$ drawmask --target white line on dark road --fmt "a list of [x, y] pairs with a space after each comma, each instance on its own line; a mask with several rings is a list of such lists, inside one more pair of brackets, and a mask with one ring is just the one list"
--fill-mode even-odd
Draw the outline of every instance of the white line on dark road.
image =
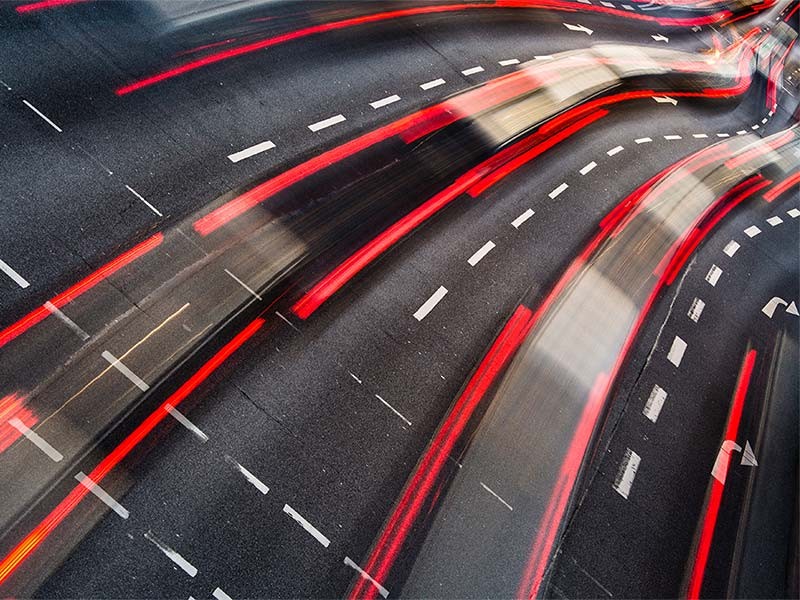
[[29, 282], [25, 279], [16, 271], [4, 261], [0, 259], [0, 269], [20, 287], [24, 289], [30, 286]]
[[351, 371], [347, 371], [350, 375], [357, 383], [362, 384], [362, 380], [353, 373]]
[[747, 131], [745, 130], [740, 130], [735, 133], [738, 135], [746, 135], [747, 133]]
[[150, 386], [139, 377], [118, 359], [109, 352], [104, 350], [102, 353], [102, 357], [106, 360], [116, 369], [128, 379], [137, 387], [143, 391], [147, 391]]
[[709, 270], [705, 278], [708, 283], [713, 287], [716, 285], [723, 271], [717, 265], [713, 264]]
[[500, 496], [486, 485], [485, 483], [479, 482], [482, 487], [493, 496], [498, 500], [507, 508], [511, 511], [513, 511], [513, 507]]
[[524, 223], [536, 213], [531, 209], [529, 208], [521, 214], [515, 219], [511, 223], [514, 228], [517, 229]]
[[228, 594], [224, 592], [221, 588], [217, 587], [213, 592], [212, 595], [218, 600], [233, 600]]
[[488, 241], [468, 259], [468, 264], [473, 267], [479, 263], [495, 246], [494, 242]]
[[72, 320], [68, 317], [57, 307], [49, 301], [44, 303], [44, 307], [52, 314], [64, 323], [84, 341], [88, 340], [90, 336]]
[[54, 462], [59, 462], [63, 459], [63, 455], [45, 440], [35, 432], [29, 428], [18, 417], [14, 417], [8, 420], [8, 424], [15, 428]]
[[344, 564], [354, 569], [360, 574], [362, 578], [370, 582], [376, 587], [380, 594], [383, 598], [387, 598], [389, 593], [390, 592], [379, 583], [371, 576], [367, 572], [362, 569], [353, 561], [349, 557], [345, 556], [344, 560]]
[[135, 196], [141, 201], [153, 212], [159, 217], [163, 217], [163, 214], [149, 202], [131, 187], [125, 184], [126, 189], [127, 189]]
[[515, 59], [509, 59], [497, 61], [500, 66], [508, 66], [515, 65], [520, 63], [519, 59], [513, 58]]
[[252, 473], [229, 455], [225, 455], [225, 460], [239, 471], [251, 485], [252, 485], [265, 496], [269, 491], [269, 487], [265, 484]]
[[636, 144], [640, 144], [652, 142], [652, 138], [648, 137], [643, 137], [645, 138], [639, 138], [635, 140], [634, 140]]
[[174, 563], [191, 577], [195, 577], [198, 571], [196, 567], [195, 567], [185, 559], [177, 552], [167, 545], [162, 542], [155, 536], [151, 530], [148, 530], [144, 535], [145, 538], [156, 546], [160, 550]]
[[708, 138], [708, 135], [704, 133], [699, 133], [701, 134], [693, 134], [693, 136], [692, 137], [696, 139], [704, 139]]
[[730, 137], [730, 134], [726, 133], [716, 133], [717, 137], [721, 138], [725, 138]]
[[165, 406], [165, 410], [179, 423], [204, 443], [208, 441], [208, 436], [184, 415], [173, 406], [168, 403]]
[[643, 409], [643, 413], [651, 422], [656, 423], [667, 397], [666, 391], [657, 384], [655, 384], [647, 400]]
[[723, 249], [723, 253], [729, 257], [733, 257], [740, 248], [740, 244], [734, 240], [730, 240]]
[[23, 103], [40, 117], [57, 131], [62, 134], [63, 130], [39, 110], [27, 100], [23, 100]]
[[762, 124], [766, 124], [768, 120], [768, 118], [766, 117], [764, 118], [763, 118], [761, 122]]
[[226, 268], [225, 272], [238, 283], [247, 291], [261, 302], [262, 297], [251, 288], [245, 283]]
[[609, 156], [613, 156], [624, 150], [624, 147], [620, 145], [608, 150], [606, 154]]
[[534, 58], [536, 60], [550, 60], [554, 57], [551, 55], [535, 55]]
[[391, 104], [397, 102], [401, 100], [400, 96], [395, 94], [379, 100], [370, 103], [370, 105], [373, 109], [377, 109]]
[[752, 130], [756, 130], [759, 129], [760, 126], [758, 124], [754, 124], [751, 128]]
[[307, 126], [312, 132], [316, 132], [321, 130], [332, 126], [345, 121], [347, 119], [341, 114], [339, 114], [334, 116], [312, 124]]
[[80, 472], [75, 475], [75, 479], [110, 508], [123, 519], [127, 519], [129, 516], [129, 512], [102, 488], [82, 472]]
[[434, 80], [421, 84], [420, 83], [420, 88], [424, 90], [428, 90], [437, 87], [446, 83], [444, 79], [439, 78], [439, 79]]
[[586, 165], [582, 168], [579, 171], [581, 175], [585, 175], [593, 170], [597, 165], [597, 164], [594, 160]]
[[687, 347], [687, 343], [683, 339], [676, 335], [668, 353], [667, 358], [675, 367], [679, 367], [683, 358], [685, 351]]
[[676, 140], [680, 140], [683, 138], [679, 135], [663, 135], [664, 139], [669, 141]]
[[291, 517], [305, 530], [315, 538], [323, 547], [327, 548], [330, 544], [330, 540], [325, 536], [300, 514], [287, 504], [285, 504], [283, 510], [287, 514]]
[[12, 89], [7, 83], [2, 80], [0, 80], [0, 85], [1, 85], [8, 91], [12, 91]]
[[767, 219], [765, 221], [773, 227], [777, 226], [783, 223], [783, 220], [778, 216], [774, 216]]
[[800, 209], [794, 208], [787, 210], [787, 213], [790, 217], [794, 219], [795, 218], [800, 217]]
[[481, 66], [474, 66], [476, 67], [469, 68], [461, 71], [462, 75], [466, 76], [475, 74], [480, 73], [484, 71], [484, 68]]
[[281, 319], [285, 322], [293, 329], [298, 332], [301, 330], [297, 327], [287, 318], [278, 311], [275, 311], [275, 314]]
[[701, 315], [704, 309], [705, 305], [704, 301], [702, 299], [695, 297], [693, 300], [687, 315], [694, 323], [698, 322]]
[[629, 496], [641, 459], [639, 455], [634, 452], [628, 447], [625, 453], [613, 486], [614, 490], [618, 492], [621, 496], [627, 500]]
[[231, 162], [236, 163], [276, 147], [272, 141], [267, 140], [240, 151], [234, 153], [227, 156], [227, 157]]
[[440, 286], [432, 295], [413, 315], [418, 321], [422, 321], [443, 298], [449, 292], [444, 286]]
[[379, 395], [375, 393], [375, 397], [393, 412], [400, 418], [409, 426], [413, 425], [406, 417], [397, 410], [383, 398]]
[[568, 189], [569, 185], [566, 183], [561, 183], [561, 184], [551, 191], [548, 195], [551, 199], [554, 199], [567, 189]]
[[748, 237], [752, 238], [756, 236], [761, 233], [761, 229], [754, 225], [745, 229], [744, 232]]

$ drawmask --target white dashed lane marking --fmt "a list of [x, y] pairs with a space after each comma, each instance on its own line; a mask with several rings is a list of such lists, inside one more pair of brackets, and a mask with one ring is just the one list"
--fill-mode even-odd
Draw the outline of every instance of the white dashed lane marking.
[[722, 273], [722, 269], [716, 265], [712, 265], [707, 274], [705, 279], [712, 287], [716, 285]]
[[276, 147], [274, 143], [268, 140], [229, 155], [227, 157], [231, 162], [236, 163]]
[[667, 358], [675, 367], [679, 367], [683, 358], [685, 351], [687, 347], [687, 343], [683, 339], [678, 336], [675, 336], [667, 356]]
[[149, 385], [145, 382], [118, 359], [108, 351], [102, 351], [102, 357], [109, 362], [111, 366], [117, 370], [133, 383], [138, 388], [143, 391], [149, 390]]
[[667, 397], [666, 391], [655, 383], [643, 409], [643, 413], [651, 422], [656, 423]]
[[787, 211], [787, 213], [791, 218], [796, 218], [800, 216], [800, 209], [794, 208], [791, 209]]
[[269, 491], [269, 487], [265, 484], [252, 473], [229, 455], [225, 455], [225, 460], [230, 464], [252, 485], [261, 493], [265, 496]]
[[353, 561], [349, 557], [345, 556], [344, 560], [344, 564], [354, 569], [360, 574], [362, 578], [368, 581], [374, 585], [377, 589], [383, 598], [387, 598], [390, 592], [379, 583], [371, 576], [367, 572], [362, 569]]
[[104, 503], [123, 519], [126, 519], [130, 516], [128, 510], [126, 509], [101, 487], [82, 472], [80, 472], [74, 476], [76, 480]]
[[515, 59], [509, 59], [497, 61], [500, 66], [509, 66], [519, 64], [520, 62], [518, 59], [514, 58]]
[[165, 410], [180, 424], [194, 435], [202, 442], [204, 443], [208, 441], [208, 436], [184, 415], [173, 406], [168, 403], [165, 406]]
[[692, 302], [690, 309], [688, 313], [688, 317], [694, 322], [698, 322], [701, 316], [705, 306], [705, 304], [703, 300], [699, 298], [695, 297]]
[[58, 132], [61, 133], [63, 132], [61, 128], [57, 125], [50, 119], [40, 111], [32, 104], [28, 100], [23, 100], [23, 103], [36, 114], [46, 122]]
[[224, 269], [225, 273], [227, 274], [244, 288], [248, 292], [253, 296], [260, 301], [262, 300], [262, 297], [245, 283], [245, 282], [240, 279], [230, 271], [228, 269]]
[[198, 571], [197, 569], [177, 552], [167, 545], [162, 542], [155, 536], [151, 530], [148, 530], [144, 535], [145, 538], [156, 546], [160, 550], [174, 563], [191, 577], [195, 577]]
[[473, 267], [479, 263], [495, 246], [494, 242], [488, 241], [468, 259], [468, 264]]
[[347, 119], [341, 114], [339, 114], [334, 116], [312, 124], [307, 126], [312, 132], [316, 132], [321, 130], [332, 126], [345, 121]]
[[221, 588], [217, 587], [213, 592], [212, 595], [218, 600], [233, 600], [228, 594], [224, 592]]
[[643, 137], [645, 138], [639, 138], [635, 140], [634, 140], [636, 144], [640, 144], [652, 142], [652, 138], [648, 137]]
[[15, 428], [54, 462], [59, 462], [63, 459], [63, 455], [50, 444], [35, 432], [29, 428], [18, 417], [13, 417], [8, 422], [11, 426]]
[[597, 165], [597, 164], [594, 160], [586, 165], [582, 168], [579, 171], [581, 175], [585, 175], [593, 170]]
[[376, 398], [388, 408], [409, 426], [413, 425], [404, 415], [394, 408], [394, 407], [378, 394], [374, 394]]
[[399, 101], [402, 99], [397, 95], [395, 94], [379, 100], [370, 103], [370, 105], [373, 109], [377, 109], [391, 104]]
[[513, 507], [500, 496], [486, 485], [486, 484], [480, 481], [480, 485], [489, 493], [502, 503], [505, 507], [511, 511], [513, 511]]
[[613, 156], [624, 150], [624, 147], [620, 145], [608, 150], [606, 154], [609, 156]]
[[566, 190], [570, 186], [566, 183], [562, 183], [547, 195], [552, 199], [554, 199]]
[[629, 448], [627, 448], [625, 453], [613, 486], [614, 490], [618, 492], [623, 498], [628, 499], [641, 460], [640, 456]]
[[418, 321], [422, 321], [444, 297], [449, 292], [444, 286], [440, 286], [432, 295], [413, 315]]
[[480, 66], [477, 66], [463, 70], [462, 71], [462, 75], [468, 76], [471, 75], [483, 72], [484, 68]]
[[84, 341], [88, 340], [90, 335], [81, 328], [50, 301], [44, 302], [44, 307], [76, 333], [76, 335]]
[[777, 226], [783, 223], [783, 220], [778, 216], [774, 216], [767, 219], [765, 221], [773, 227]]
[[442, 78], [434, 80], [421, 84], [420, 83], [420, 88], [424, 90], [428, 90], [437, 87], [446, 83], [446, 81]]
[[679, 135], [663, 135], [664, 139], [670, 141], [676, 140], [680, 140], [683, 138]]
[[730, 240], [723, 249], [723, 253], [732, 258], [740, 248], [740, 244], [734, 240]]
[[704, 133], [699, 133], [701, 134], [693, 134], [693, 136], [691, 137], [698, 139], [704, 139], [708, 138], [708, 135]]
[[756, 236], [761, 233], [761, 229], [754, 225], [745, 229], [744, 232], [748, 237], [752, 238]]
[[516, 218], [511, 223], [514, 228], [517, 229], [525, 222], [529, 219], [536, 213], [531, 209], [529, 208], [526, 210]]
[[159, 217], [163, 217], [163, 214], [153, 205], [142, 196], [136, 191], [128, 185], [125, 185], [126, 189], [130, 192], [142, 202], [153, 212]]
[[26, 288], [30, 285], [28, 281], [24, 278], [15, 270], [9, 265], [7, 263], [0, 259], [0, 269], [21, 288]]
[[323, 547], [327, 548], [330, 544], [330, 540], [325, 536], [308, 521], [288, 504], [284, 504], [283, 512], [290, 516], [293, 519], [306, 531], [320, 543]]
[[717, 137], [721, 138], [725, 138], [730, 137], [730, 134], [726, 133], [716, 133]]

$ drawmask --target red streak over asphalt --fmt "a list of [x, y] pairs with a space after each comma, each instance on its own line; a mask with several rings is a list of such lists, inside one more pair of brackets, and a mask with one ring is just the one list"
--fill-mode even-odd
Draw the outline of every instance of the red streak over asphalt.
[[88, 0], [42, 0], [42, 1], [20, 5], [15, 8], [17, 13], [22, 14], [33, 12], [37, 12], [50, 9], [90, 1]]

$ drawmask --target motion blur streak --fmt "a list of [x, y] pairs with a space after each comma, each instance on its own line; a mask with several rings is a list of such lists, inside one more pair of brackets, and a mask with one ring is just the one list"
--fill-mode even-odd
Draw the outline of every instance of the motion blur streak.
[[[715, 526], [721, 503], [725, 485], [712, 476], [711, 487], [702, 521], [702, 526], [687, 590], [686, 597], [693, 600], [699, 598], [706, 566], [714, 533]], [[736, 440], [744, 404], [757, 355], [756, 350], [752, 349], [747, 352], [740, 371], [727, 424], [722, 440]]]
[[36, 416], [24, 405], [25, 397], [16, 393], [0, 398], [0, 452], [2, 452], [12, 444], [23, 434], [8, 422], [17, 417], [27, 428], [33, 428], [37, 421]]
[[46, 10], [63, 6], [87, 2], [92, 0], [41, 0], [43, 1], [20, 5], [15, 8], [16, 12], [21, 14]]
[[[97, 484], [117, 465], [169, 414], [167, 407], [176, 407], [264, 325], [264, 319], [258, 317], [226, 344], [192, 376], [172, 394], [91, 471], [89, 478]], [[4, 583], [16, 570], [74, 509], [89, 492], [89, 488], [83, 485], [77, 485], [0, 563], [0, 586]]]
[[775, 185], [771, 189], [764, 193], [763, 197], [767, 202], [771, 202], [800, 183], [800, 170]]

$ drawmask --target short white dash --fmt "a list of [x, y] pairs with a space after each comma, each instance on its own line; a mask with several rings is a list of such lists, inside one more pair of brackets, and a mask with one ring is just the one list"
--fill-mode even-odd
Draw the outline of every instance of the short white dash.
[[578, 0], [579, 3], [587, 4], [591, 4], [591, 1], [589, 0]]
[[75, 475], [75, 479], [110, 508], [123, 519], [127, 519], [129, 516], [129, 512], [96, 483], [82, 472], [80, 472]]
[[243, 287], [243, 288], [260, 301], [262, 300], [262, 297], [240, 279], [227, 269], [224, 269], [227, 274]]
[[57, 131], [62, 134], [62, 129], [57, 125], [54, 122], [41, 112], [33, 105], [27, 100], [23, 100], [23, 103], [40, 117]]
[[50, 312], [65, 324], [84, 341], [88, 340], [90, 336], [81, 328], [50, 301], [46, 301], [43, 306]]
[[634, 452], [628, 447], [625, 453], [613, 486], [614, 490], [618, 492], [623, 498], [628, 499], [641, 459], [639, 455]]
[[531, 209], [529, 208], [526, 210], [516, 218], [511, 223], [514, 228], [517, 229], [525, 222], [532, 217], [536, 213]]
[[400, 96], [395, 94], [376, 101], [370, 103], [370, 106], [374, 109], [376, 109], [392, 104], [401, 100]]
[[385, 588], [366, 572], [362, 569], [353, 561], [349, 557], [345, 556], [344, 560], [344, 564], [352, 568], [358, 572], [362, 578], [368, 581], [374, 585], [380, 594], [384, 598], [388, 598], [389, 591]]
[[623, 9], [630, 11], [634, 11], [634, 7], [630, 5], [624, 4], [622, 4]]
[[691, 137], [698, 139], [704, 139], [708, 138], [708, 135], [704, 133], [700, 133], [698, 134], [693, 134], [693, 136]]
[[610, 8], [614, 8], [616, 6], [612, 3], [603, 1], [604, 0], [601, 0], [600, 4], [603, 6]]
[[721, 138], [725, 138], [730, 137], [730, 134], [726, 133], [716, 133], [717, 137]]
[[117, 358], [112, 355], [109, 351], [102, 351], [102, 357], [108, 362], [142, 391], [147, 391], [150, 386], [139, 377]]
[[694, 322], [698, 322], [701, 315], [704, 309], [705, 305], [704, 301], [702, 299], [695, 297], [693, 300], [688, 313], [688, 317]]
[[12, 267], [2, 260], [0, 260], [0, 269], [10, 278], [21, 288], [26, 288], [30, 286], [29, 282], [25, 279], [16, 271]]
[[315, 538], [323, 547], [327, 548], [330, 544], [330, 540], [325, 536], [300, 514], [287, 504], [285, 504], [283, 510], [287, 514], [295, 520], [305, 530]]
[[643, 413], [648, 419], [654, 423], [656, 423], [667, 397], [666, 391], [655, 383], [643, 409]]
[[27, 427], [24, 422], [17, 417], [14, 417], [8, 420], [9, 425], [15, 428], [54, 462], [59, 462], [63, 459], [63, 455], [34, 431]]
[[482, 482], [479, 482], [482, 487], [493, 496], [498, 500], [507, 508], [511, 511], [513, 511], [513, 507], [500, 496], [486, 485]]
[[162, 542], [155, 536], [151, 530], [148, 530], [144, 535], [145, 538], [156, 546], [160, 550], [174, 563], [191, 577], [195, 577], [198, 571], [197, 569], [177, 552], [167, 545]]
[[761, 233], [761, 229], [754, 225], [752, 225], [744, 230], [744, 232], [748, 237], [752, 238], [756, 236]]
[[769, 117], [772, 117], [774, 115], [774, 111], [770, 110], [768, 114]]
[[439, 78], [439, 79], [434, 80], [421, 84], [420, 83], [420, 88], [424, 90], [428, 90], [442, 85], [447, 82], [443, 79]]
[[212, 595], [218, 600], [232, 600], [232, 598], [220, 588], [218, 587], [213, 591]]
[[413, 315], [418, 321], [422, 321], [442, 299], [447, 294], [448, 290], [441, 285], [433, 294]]
[[495, 246], [494, 242], [488, 241], [468, 259], [468, 264], [473, 267], [479, 263]]
[[669, 141], [676, 140], [680, 140], [683, 138], [679, 135], [663, 135], [664, 139]]
[[754, 124], [751, 128], [752, 130], [756, 130], [760, 128], [759, 124]]
[[125, 184], [126, 189], [127, 189], [141, 201], [153, 212], [159, 217], [163, 217], [163, 214], [154, 206], [143, 197], [131, 187]]
[[274, 143], [268, 140], [257, 144], [245, 149], [226, 156], [231, 162], [236, 163], [276, 147]]
[[585, 175], [593, 170], [597, 165], [597, 164], [594, 160], [586, 165], [582, 168], [579, 171], [581, 175]]
[[787, 214], [792, 218], [796, 218], [800, 216], [800, 209], [794, 208], [787, 210]]
[[734, 240], [730, 240], [723, 249], [723, 253], [729, 257], [733, 257], [736, 252], [741, 248], [740, 244]]
[[548, 195], [551, 199], [554, 199], [566, 190], [570, 186], [566, 183], [562, 183], [551, 191]]
[[298, 332], [300, 332], [300, 329], [295, 326], [292, 322], [278, 311], [275, 311], [275, 314], [281, 319], [285, 322], [293, 329]]
[[173, 406], [168, 403], [165, 406], [165, 410], [179, 423], [204, 443], [208, 441], [208, 435], [206, 434], [184, 415]]
[[534, 58], [536, 60], [550, 60], [554, 57], [551, 55], [535, 55]]
[[362, 380], [353, 373], [349, 371], [348, 372], [350, 375], [357, 383], [362, 384]]
[[476, 67], [469, 68], [461, 71], [462, 75], [466, 76], [475, 74], [480, 73], [484, 71], [484, 68], [481, 66], [474, 66]]
[[513, 58], [515, 59], [509, 59], [497, 61], [500, 66], [508, 66], [515, 65], [520, 63], [519, 59]]
[[735, 133], [738, 135], [746, 135], [747, 133], [747, 131], [745, 130], [740, 130]]
[[1, 80], [0, 81], [0, 85], [1, 85], [8, 91], [12, 91], [12, 88], [5, 82]]
[[716, 285], [722, 273], [723, 272], [721, 268], [714, 264], [713, 263], [707, 274], [705, 279], [712, 287]]
[[634, 140], [636, 144], [640, 144], [652, 142], [652, 138], [648, 137], [643, 137], [645, 138], [639, 138], [635, 140]]
[[675, 367], [679, 367], [687, 347], [687, 343], [683, 339], [678, 336], [675, 336], [667, 356], [667, 358]]
[[393, 412], [400, 418], [409, 426], [413, 425], [406, 417], [397, 410], [383, 398], [379, 395], [375, 393], [375, 397]]
[[265, 496], [269, 491], [269, 487], [265, 484], [252, 473], [229, 455], [225, 455], [225, 460], [235, 468], [244, 476], [244, 478], [260, 492]]
[[768, 118], [766, 117], [762, 119], [761, 124], [766, 124], [768, 120]]
[[767, 219], [765, 221], [773, 227], [777, 226], [783, 223], [783, 220], [778, 216], [774, 216]]
[[609, 156], [613, 156], [624, 150], [624, 147], [620, 145], [613, 148], [607, 151], [606, 154]]
[[318, 131], [332, 126], [345, 121], [346, 119], [343, 115], [339, 114], [334, 116], [312, 124], [307, 126], [313, 133]]

